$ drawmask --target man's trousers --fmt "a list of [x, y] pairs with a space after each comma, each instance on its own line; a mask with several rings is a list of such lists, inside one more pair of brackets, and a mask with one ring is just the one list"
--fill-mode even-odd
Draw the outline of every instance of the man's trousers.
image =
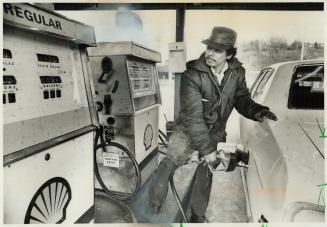
[[[172, 175], [176, 168], [185, 164], [190, 157], [194, 150], [191, 148], [189, 136], [185, 133], [185, 129], [181, 126], [176, 126], [173, 133], [170, 138], [168, 145], [167, 151], [167, 155], [161, 162], [152, 179], [150, 190], [150, 201], [153, 205], [157, 206], [161, 206], [165, 200], [167, 195], [168, 189], [168, 183]], [[192, 213], [198, 216], [204, 216], [207, 208], [210, 196], [211, 189], [212, 183], [212, 174], [207, 166], [203, 166], [203, 163], [198, 165], [195, 174], [195, 180], [192, 189], [190, 202], [190, 206]]]

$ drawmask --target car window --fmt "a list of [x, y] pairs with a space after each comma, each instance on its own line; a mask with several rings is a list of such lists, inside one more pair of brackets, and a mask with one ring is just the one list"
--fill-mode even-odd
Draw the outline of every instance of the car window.
[[263, 94], [263, 92], [264, 88], [268, 81], [273, 71], [273, 69], [269, 68], [271, 69], [266, 69], [263, 71], [262, 78], [260, 82], [256, 88], [254, 92], [252, 97], [254, 98], [258, 97]]
[[324, 89], [323, 85], [324, 81], [324, 67], [321, 63], [320, 65], [301, 65], [296, 67], [292, 76], [292, 78], [289, 95], [288, 108], [299, 109], [324, 109]]
[[262, 78], [264, 75], [266, 71], [264, 70], [262, 70], [257, 77], [250, 90], [251, 96], [252, 98], [254, 94], [254, 93], [256, 90], [262, 79]]

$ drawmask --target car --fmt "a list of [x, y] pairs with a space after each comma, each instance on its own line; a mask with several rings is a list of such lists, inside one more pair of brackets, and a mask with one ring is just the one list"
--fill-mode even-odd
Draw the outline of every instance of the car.
[[278, 63], [262, 69], [258, 75], [250, 90], [251, 96], [255, 102], [269, 107], [272, 112], [277, 116], [278, 121], [266, 120], [262, 122], [250, 121], [241, 116], [240, 123], [240, 132], [241, 142], [249, 153], [248, 169], [243, 172], [246, 188], [249, 214], [253, 222], [324, 222], [325, 201], [323, 196], [324, 178], [324, 139], [325, 135], [323, 126], [324, 118], [324, 67], [323, 60], [305, 60], [298, 61]]

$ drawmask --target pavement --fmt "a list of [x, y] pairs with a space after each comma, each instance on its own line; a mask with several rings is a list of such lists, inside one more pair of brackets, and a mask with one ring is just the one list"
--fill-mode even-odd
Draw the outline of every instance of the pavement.
[[122, 202], [111, 199], [104, 193], [102, 193], [98, 191], [96, 191], [94, 200], [95, 204], [94, 219], [94, 223], [131, 223], [135, 222], [135, 218], [127, 205], [126, 205]]
[[246, 204], [242, 181], [240, 171], [241, 170], [237, 169], [232, 172], [218, 172], [214, 174], [213, 179], [213, 184], [210, 201], [206, 213], [206, 217], [210, 223], [240, 223], [248, 222], [248, 218], [246, 212]]

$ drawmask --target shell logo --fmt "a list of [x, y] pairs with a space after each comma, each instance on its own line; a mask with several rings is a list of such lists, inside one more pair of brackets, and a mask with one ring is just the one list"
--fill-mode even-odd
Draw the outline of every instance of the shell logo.
[[149, 124], [148, 124], [145, 129], [144, 134], [143, 142], [144, 142], [145, 149], [147, 150], [151, 147], [152, 143], [153, 135], [153, 130], [151, 125]]
[[66, 210], [69, 203], [72, 197], [71, 189], [68, 181], [60, 177], [56, 177], [49, 180], [42, 185], [37, 191], [33, 197], [28, 207], [25, 217], [24, 224], [58, 224], [63, 222], [66, 218]]

